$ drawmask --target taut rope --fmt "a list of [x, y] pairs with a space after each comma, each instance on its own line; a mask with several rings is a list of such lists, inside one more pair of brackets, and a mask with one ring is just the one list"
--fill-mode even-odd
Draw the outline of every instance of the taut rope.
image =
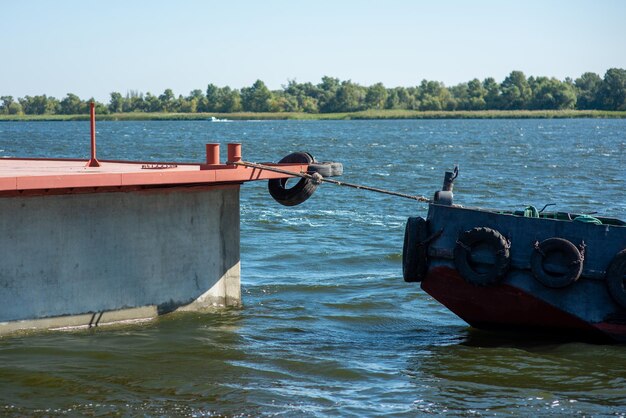
[[344, 182], [323, 177], [317, 173], [311, 174], [300, 172], [294, 172], [271, 166], [255, 163], [240, 161], [236, 162], [229, 162], [228, 164], [238, 165], [263, 170], [309, 179], [318, 184], [323, 183], [330, 183], [335, 185], [348, 187], [380, 193], [414, 200], [421, 202], [431, 203], [432, 200], [422, 196], [411, 195], [368, 186]]

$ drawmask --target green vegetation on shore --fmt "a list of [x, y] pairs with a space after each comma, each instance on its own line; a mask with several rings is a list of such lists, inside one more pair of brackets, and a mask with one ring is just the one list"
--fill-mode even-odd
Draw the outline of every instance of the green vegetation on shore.
[[[355, 112], [313, 114], [300, 112], [248, 112], [226, 113], [145, 113], [139, 112], [104, 114], [96, 116], [99, 121], [133, 121], [156, 120], [210, 120], [214, 118], [222, 120], [332, 120], [421, 119], [525, 119], [536, 118], [540, 119], [561, 118], [626, 118], [626, 111], [570, 110], [550, 111], [538, 110], [500, 111], [496, 110], [480, 111], [427, 111], [405, 110], [367, 110]], [[81, 114], [77, 115], [0, 115], [0, 121], [84, 121], [89, 119], [89, 115]]]
[[[234, 119], [347, 119], [416, 118], [589, 117], [624, 117], [621, 112], [626, 111], [626, 69], [611, 68], [603, 77], [588, 71], [575, 80], [568, 78], [562, 81], [546, 77], [527, 77], [522, 71], [512, 71], [500, 84], [490, 77], [482, 81], [475, 79], [448, 88], [441, 82], [423, 80], [418, 86], [386, 88], [381, 82], [367, 87], [352, 82], [324, 76], [319, 84], [301, 83], [291, 80], [280, 90], [270, 91], [262, 80], [257, 80], [252, 86], [236, 89], [209, 84], [205, 90], [195, 89], [187, 96], [180, 95], [176, 97], [171, 89], [167, 89], [160, 95], [131, 91], [124, 96], [117, 92], [111, 92], [109, 104], [96, 102], [96, 111], [101, 119], [201, 119], [213, 116]], [[74, 120], [89, 113], [89, 103], [94, 99], [84, 100], [71, 93], [61, 100], [43, 95], [22, 97], [16, 100], [11, 96], [3, 96], [0, 91], [0, 120]]]

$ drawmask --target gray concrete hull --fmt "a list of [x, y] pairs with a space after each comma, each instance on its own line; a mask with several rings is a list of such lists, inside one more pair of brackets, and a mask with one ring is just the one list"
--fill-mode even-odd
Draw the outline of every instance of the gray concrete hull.
[[90, 326], [111, 322], [142, 319], [177, 310], [200, 310], [215, 306], [237, 306], [241, 304], [240, 283], [240, 252], [239, 185], [228, 186], [159, 188], [142, 191], [0, 198], [0, 247], [3, 256], [0, 265], [0, 333], [27, 328], [48, 328], [68, 326]]

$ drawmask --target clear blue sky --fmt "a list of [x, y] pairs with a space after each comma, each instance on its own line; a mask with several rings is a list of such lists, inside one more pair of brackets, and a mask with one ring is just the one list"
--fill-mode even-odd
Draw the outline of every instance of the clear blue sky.
[[204, 90], [209, 83], [241, 89], [260, 78], [272, 89], [278, 89], [290, 79], [319, 83], [322, 76], [328, 75], [366, 85], [381, 82], [388, 87], [417, 85], [423, 79], [441, 81], [449, 86], [475, 78], [493, 77], [500, 82], [513, 70], [521, 70], [527, 75], [576, 78], [588, 70], [603, 75], [610, 67], [626, 68], [626, 0], [461, 1], [359, 0], [273, 1], [204, 1], [116, 0], [98, 1], [0, 0], [0, 18], [3, 36], [0, 42], [0, 95], [22, 96], [44, 94], [62, 98], [70, 91], [85, 99], [92, 97], [108, 103], [110, 91], [124, 94], [130, 90], [160, 94], [166, 87], [184, 95], [197, 88]]

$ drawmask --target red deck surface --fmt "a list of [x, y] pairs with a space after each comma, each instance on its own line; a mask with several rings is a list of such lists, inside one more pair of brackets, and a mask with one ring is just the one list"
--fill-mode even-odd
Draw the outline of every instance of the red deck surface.
[[[224, 164], [209, 166], [205, 164], [189, 164], [177, 163], [177, 167], [165, 168], [146, 168], [142, 166], [155, 167], [155, 162], [138, 162], [100, 161], [100, 167], [86, 167], [87, 160], [29, 159], [0, 159], [0, 195], [12, 195], [27, 191], [38, 191], [46, 193], [79, 193], [88, 190], [96, 193], [99, 188], [135, 188], [145, 186], [153, 187], [158, 186], [169, 187], [179, 185], [188, 185], [207, 186], [225, 184], [237, 184], [247, 181], [275, 178], [284, 178], [289, 176], [268, 171]], [[280, 164], [281, 169], [296, 172], [307, 171], [307, 165], [293, 164]]]

